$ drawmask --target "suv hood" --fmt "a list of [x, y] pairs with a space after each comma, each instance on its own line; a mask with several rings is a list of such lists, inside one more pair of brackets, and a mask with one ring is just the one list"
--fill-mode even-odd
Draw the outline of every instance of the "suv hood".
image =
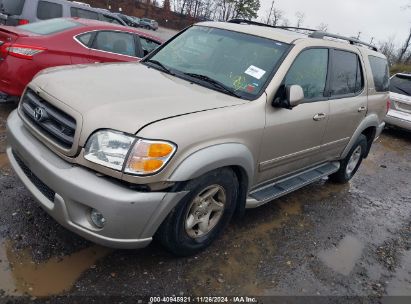
[[84, 138], [97, 129], [108, 128], [134, 134], [146, 125], [153, 122], [176, 116], [246, 103], [247, 101], [224, 94], [189, 82], [137, 63], [116, 63], [108, 64], [80, 65], [76, 66], [51, 68], [39, 73], [32, 83], [35, 87], [39, 88], [79, 113], [82, 118], [82, 133], [80, 141], [84, 142]]

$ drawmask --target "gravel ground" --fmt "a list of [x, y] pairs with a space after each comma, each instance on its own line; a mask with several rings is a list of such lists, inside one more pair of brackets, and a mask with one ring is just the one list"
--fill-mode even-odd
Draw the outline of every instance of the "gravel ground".
[[[114, 250], [94, 245], [62, 228], [42, 210], [11, 171], [4, 153], [6, 142], [4, 120], [13, 107], [0, 104], [0, 299], [35, 300], [51, 299], [71, 303], [73, 299], [85, 299], [99, 301], [99, 296], [145, 296], [170, 295], [279, 296], [293, 295], [330, 296], [370, 296], [366, 301], [379, 303], [382, 297], [388, 295], [411, 295], [411, 134], [396, 130], [386, 130], [374, 146], [369, 157], [349, 184], [339, 185], [323, 180], [254, 210], [247, 211], [245, 217], [230, 224], [226, 233], [206, 251], [191, 258], [175, 258], [154, 243], [144, 250]], [[359, 303], [365, 302], [364, 298], [358, 298]]]

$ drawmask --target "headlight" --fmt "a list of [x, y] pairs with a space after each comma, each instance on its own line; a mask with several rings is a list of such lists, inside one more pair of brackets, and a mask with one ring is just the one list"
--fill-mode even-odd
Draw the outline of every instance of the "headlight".
[[122, 172], [125, 163], [124, 172], [132, 174], [141, 175], [151, 174], [157, 172], [163, 168], [172, 156], [176, 150], [176, 146], [170, 142], [140, 139], [120, 132], [109, 130], [95, 132], [89, 139], [86, 144], [84, 157], [90, 161]]
[[88, 140], [85, 149], [85, 158], [90, 161], [116, 170], [121, 171], [128, 153], [133, 143], [136, 139], [135, 137], [129, 136], [119, 132], [107, 130], [95, 132]]

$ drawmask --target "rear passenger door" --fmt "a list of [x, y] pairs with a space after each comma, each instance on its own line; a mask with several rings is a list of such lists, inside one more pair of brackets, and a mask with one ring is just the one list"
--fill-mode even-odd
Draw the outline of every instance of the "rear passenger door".
[[366, 84], [364, 80], [365, 73], [363, 60], [358, 53], [344, 50], [332, 49], [330, 51], [331, 57], [329, 93], [328, 91], [330, 109], [327, 127], [322, 146], [322, 152], [326, 159], [334, 159], [340, 155], [367, 112], [367, 95]]
[[139, 45], [138, 37], [131, 33], [119, 31], [100, 31], [96, 33], [96, 34], [90, 47], [90, 57], [93, 62], [115, 62], [138, 61], [141, 56], [140, 52], [141, 49]]

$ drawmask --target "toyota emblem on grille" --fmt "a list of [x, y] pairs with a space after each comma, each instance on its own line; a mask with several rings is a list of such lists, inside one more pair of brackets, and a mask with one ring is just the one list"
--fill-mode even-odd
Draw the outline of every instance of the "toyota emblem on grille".
[[34, 118], [39, 122], [45, 119], [47, 114], [45, 110], [44, 109], [40, 107], [36, 107], [34, 111]]

